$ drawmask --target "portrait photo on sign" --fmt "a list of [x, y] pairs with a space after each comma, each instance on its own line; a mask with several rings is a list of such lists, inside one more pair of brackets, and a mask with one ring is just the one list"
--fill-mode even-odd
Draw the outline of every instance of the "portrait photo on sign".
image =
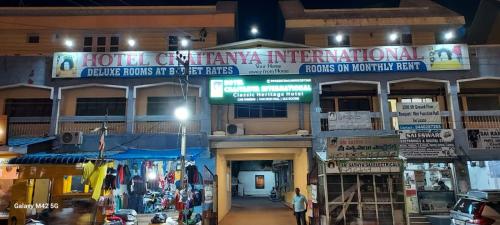
[[224, 88], [223, 85], [223, 80], [211, 80], [210, 83], [210, 97], [215, 98], [222, 98], [223, 96], [223, 92]]
[[65, 78], [73, 77], [77, 77], [77, 65], [74, 57], [70, 54], [60, 54], [58, 55], [57, 55], [54, 63], [55, 75], [56, 77]]
[[258, 189], [263, 189], [265, 188], [265, 184], [264, 175], [255, 175], [255, 188]]

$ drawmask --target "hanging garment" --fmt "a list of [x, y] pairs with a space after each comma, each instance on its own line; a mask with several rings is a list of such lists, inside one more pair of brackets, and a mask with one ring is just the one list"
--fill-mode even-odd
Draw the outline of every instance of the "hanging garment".
[[107, 190], [114, 190], [118, 187], [116, 187], [116, 182], [117, 184], [116, 179], [117, 179], [116, 176], [109, 174], [107, 175], [106, 176], [104, 182], [104, 189]]
[[117, 175], [119, 183], [124, 184], [123, 182], [124, 178], [124, 168], [120, 163], [117, 167]]
[[131, 175], [130, 169], [129, 169], [128, 165], [125, 165], [123, 168], [124, 179], [121, 182], [121, 184], [128, 184], [128, 183], [130, 180], [132, 176]]
[[143, 178], [139, 176], [134, 176], [131, 180], [128, 185], [128, 190], [129, 194], [143, 195], [147, 192], [146, 187], [146, 185]]
[[92, 197], [94, 200], [98, 200], [101, 193], [102, 186], [105, 178], [108, 166], [107, 162], [96, 168], [94, 164], [92, 162], [88, 162], [83, 165], [83, 181], [87, 183], [92, 187], [93, 191]]

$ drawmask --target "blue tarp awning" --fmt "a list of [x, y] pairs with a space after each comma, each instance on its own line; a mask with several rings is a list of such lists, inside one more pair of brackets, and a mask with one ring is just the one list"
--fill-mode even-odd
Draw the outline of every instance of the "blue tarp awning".
[[[129, 160], [136, 159], [143, 160], [141, 159], [158, 160], [165, 160], [178, 159], [180, 156], [180, 149], [160, 149], [156, 150], [148, 149], [142, 149], [128, 148], [123, 152], [109, 156], [106, 158], [117, 160]], [[199, 156], [205, 149], [200, 147], [188, 147], [186, 150], [186, 158], [193, 160]]]
[[[92, 159], [97, 159], [99, 153], [95, 152], [84, 152], [82, 153], [40, 153], [28, 154], [17, 158], [13, 158], [9, 160], [9, 164], [71, 164], [82, 163]], [[105, 157], [106, 159], [111, 155], [119, 153], [115, 151], [116, 152], [107, 152]]]
[[29, 145], [43, 142], [55, 139], [56, 138], [52, 136], [50, 137], [12, 137], [8, 139], [8, 146], [15, 147], [25, 147]]

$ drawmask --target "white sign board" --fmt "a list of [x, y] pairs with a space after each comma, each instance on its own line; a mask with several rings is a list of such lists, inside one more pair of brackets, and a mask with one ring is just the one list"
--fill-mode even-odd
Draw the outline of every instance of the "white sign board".
[[328, 112], [328, 130], [350, 130], [357, 129], [355, 130], [362, 129], [372, 129], [371, 115], [369, 111], [346, 111], [342, 112]]
[[438, 129], [442, 129], [440, 112], [439, 109], [439, 104], [436, 102], [430, 102], [426, 103], [397, 103], [398, 121], [400, 131], [401, 130], [421, 130]]
[[397, 160], [371, 160], [363, 161], [352, 160], [348, 161], [331, 161], [327, 163], [326, 172], [327, 174], [338, 173], [391, 173], [400, 172], [400, 167], [402, 166], [401, 161]]
[[385, 46], [342, 48], [302, 48], [298, 49], [280, 48], [273, 49], [261, 48], [218, 50], [206, 50], [178, 51], [189, 60], [189, 67], [185, 68], [178, 63], [178, 56], [175, 51], [154, 52], [142, 51], [108, 52], [60, 52], [54, 53], [52, 70], [52, 78], [135, 78], [176, 76], [184, 74], [186, 68], [191, 76], [254, 75], [269, 75], [292, 74], [310, 75], [329, 74], [362, 73], [419, 72], [451, 70], [469, 70], [468, 46], [463, 44], [441, 44], [437, 45], [411, 46]]
[[359, 159], [360, 158], [375, 158], [398, 157], [399, 141], [399, 136], [395, 135], [388, 135], [386, 136], [369, 136], [347, 137], [333, 137], [328, 139], [328, 159], [353, 158]]
[[468, 129], [467, 131], [469, 147], [471, 149], [477, 149], [496, 150], [500, 150], [500, 128], [492, 128], [490, 129]]
[[456, 157], [455, 149], [454, 136], [453, 130], [449, 129], [443, 129], [439, 130], [400, 130], [400, 155], [406, 158], [451, 158]]

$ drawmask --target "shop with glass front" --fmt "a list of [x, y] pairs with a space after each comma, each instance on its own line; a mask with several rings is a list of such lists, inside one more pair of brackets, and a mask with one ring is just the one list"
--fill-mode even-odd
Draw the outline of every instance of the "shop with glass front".
[[455, 179], [453, 163], [407, 163], [404, 173], [404, 183], [408, 213], [431, 214], [435, 214], [448, 213], [455, 203], [456, 200], [455, 195]]

